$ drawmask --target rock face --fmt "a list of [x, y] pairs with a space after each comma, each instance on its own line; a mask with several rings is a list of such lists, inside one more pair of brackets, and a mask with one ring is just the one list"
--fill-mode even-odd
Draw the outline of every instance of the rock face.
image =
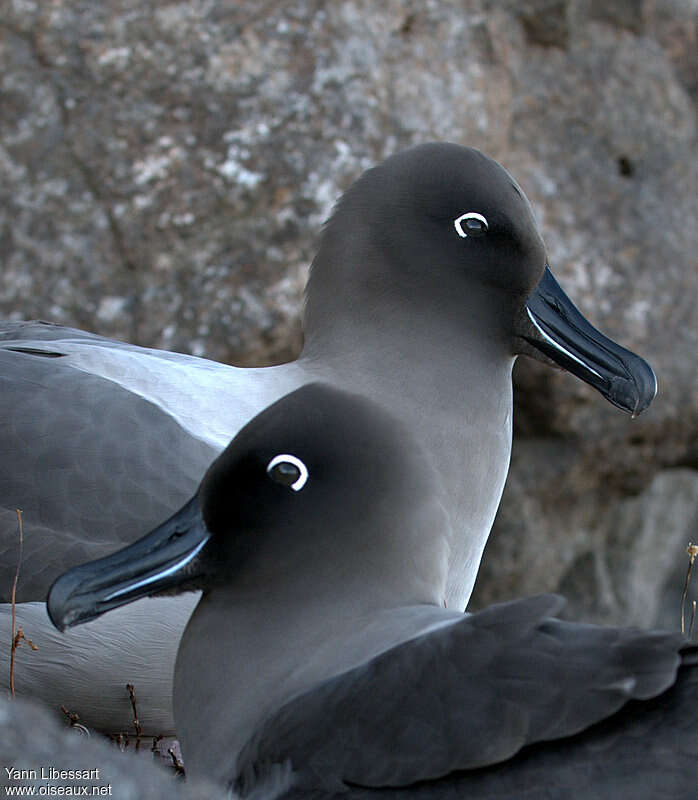
[[142, 741], [143, 749], [136, 755], [132, 748], [121, 753], [118, 747], [97, 734], [85, 734], [62, 723], [46, 708], [25, 700], [0, 696], [0, 762], [2, 766], [0, 784], [8, 793], [13, 791], [20, 795], [31, 786], [37, 796], [78, 796], [86, 786], [85, 796], [108, 796], [123, 800], [196, 800], [220, 797], [221, 791], [209, 784], [189, 784], [177, 779], [166, 754], [164, 760], [151, 754], [149, 741]]
[[698, 9], [695, 0], [505, 0], [257, 3], [170, 2], [4, 0], [0, 17], [0, 254], [0, 313], [15, 318], [44, 318], [145, 344], [243, 364], [282, 362], [299, 351], [302, 290], [319, 231], [335, 199], [362, 170], [404, 146], [425, 140], [448, 139], [479, 147], [506, 165], [522, 184], [539, 215], [554, 272], [583, 311], [600, 329], [647, 357], [658, 373], [661, 393], [644, 417], [631, 422], [577, 380], [531, 363], [518, 363], [516, 439], [510, 481], [486, 557], [475, 601], [477, 605], [526, 592], [560, 590], [571, 597], [570, 614], [596, 620], [677, 625], [688, 539], [698, 539], [698, 314], [696, 129]]

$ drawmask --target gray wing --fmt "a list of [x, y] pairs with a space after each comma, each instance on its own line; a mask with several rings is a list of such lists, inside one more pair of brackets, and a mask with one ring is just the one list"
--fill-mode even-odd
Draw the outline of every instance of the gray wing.
[[351, 784], [366, 787], [395, 787], [441, 778], [455, 771], [480, 768], [506, 761], [529, 744], [571, 736], [614, 714], [630, 700], [651, 698], [674, 684], [682, 639], [679, 635], [566, 623], [548, 617], [562, 605], [558, 597], [540, 596], [493, 607], [405, 643], [291, 701], [263, 726], [239, 760], [243, 783], [265, 763], [291, 761], [299, 786], [337, 792]]
[[501, 800], [618, 800], [625, 797], [634, 800], [696, 800], [698, 775], [698, 651], [694, 650], [692, 660], [679, 669], [675, 686], [649, 701], [632, 701], [611, 717], [572, 737], [527, 747], [513, 758], [501, 764], [393, 790], [345, 786], [341, 794], [320, 789], [293, 789], [280, 796], [285, 800], [328, 800], [335, 797], [345, 800]]
[[61, 339], [82, 339], [86, 345], [109, 341], [93, 335], [42, 323], [4, 323], [0, 331], [0, 494], [0, 601], [7, 603], [18, 556], [18, 526], [15, 509], [23, 510], [24, 549], [17, 595], [17, 601], [43, 600], [53, 579], [70, 566], [105, 555], [134, 540], [167, 517], [194, 493], [204, 471], [217, 454], [215, 450], [183, 429], [172, 417], [150, 402], [110, 380], [73, 367], [61, 351]]

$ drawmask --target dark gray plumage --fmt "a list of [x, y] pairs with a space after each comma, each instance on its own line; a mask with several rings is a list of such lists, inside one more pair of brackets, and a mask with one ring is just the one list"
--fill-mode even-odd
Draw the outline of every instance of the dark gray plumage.
[[283, 800], [328, 800], [333, 797], [348, 800], [378, 800], [393, 797], [409, 800], [557, 800], [615, 800], [622, 797], [637, 800], [695, 800], [697, 778], [698, 738], [694, 711], [698, 697], [698, 667], [695, 656], [686, 656], [684, 666], [679, 670], [675, 685], [657, 698], [640, 702], [632, 701], [610, 718], [594, 725], [582, 734], [562, 740], [534, 745], [502, 764], [418, 784], [404, 789], [390, 790], [349, 787], [339, 794], [318, 789], [292, 789], [282, 795]]
[[58, 580], [49, 597], [48, 610], [58, 627], [75, 624], [150, 593], [196, 588], [205, 590], [182, 638], [175, 673], [175, 713], [184, 756], [191, 774], [211, 778], [244, 797], [305, 798], [393, 796], [412, 800], [449, 797], [506, 798], [618, 797], [655, 798], [658, 786], [671, 786], [672, 797], [687, 800], [695, 790], [698, 747], [698, 650], [677, 634], [597, 627], [552, 619], [563, 601], [551, 596], [531, 597], [465, 616], [442, 607], [450, 531], [434, 466], [407, 429], [374, 402], [316, 383], [289, 394], [250, 422], [209, 469], [197, 494], [183, 510], [139, 542], [107, 558], [74, 569]]
[[[346, 785], [340, 790], [295, 787], [280, 796], [285, 800], [327, 800], [334, 797], [349, 800], [366, 800], [395, 797], [407, 800], [459, 800], [466, 798], [489, 800], [614, 800], [631, 796], [635, 800], [694, 800], [698, 778], [698, 723], [695, 712], [698, 695], [698, 653], [695, 646], [684, 649], [674, 685], [655, 697], [641, 701], [631, 700], [618, 711], [574, 736], [528, 746], [502, 763], [465, 772], [459, 771], [437, 780], [426, 780], [402, 789], [387, 790]], [[649, 653], [659, 655], [659, 662], [675, 652], [666, 637], [656, 651], [650, 644]], [[586, 655], [592, 669], [594, 657], [607, 658], [607, 653], [593, 649]], [[638, 636], [634, 643], [639, 656], [644, 655], [644, 641]], [[347, 748], [362, 746], [347, 735]], [[306, 724], [295, 727], [299, 734], [308, 728]], [[492, 710], [495, 720], [499, 709], [496, 703]], [[674, 673], [669, 669], [662, 677], [671, 677]], [[314, 772], [323, 765], [313, 762]], [[551, 626], [560, 621], [548, 620]]]
[[[631, 699], [646, 700], [666, 691], [675, 681], [683, 638], [674, 634], [588, 626], [548, 618], [564, 605], [559, 597], [541, 596], [495, 606], [409, 641], [293, 700], [267, 720], [240, 757], [241, 773], [262, 759], [281, 764], [286, 757], [298, 765], [296, 782], [338, 791], [348, 784], [397, 787], [437, 778], [458, 770], [475, 769], [509, 760], [528, 744], [569, 737], [614, 714]], [[698, 744], [698, 733], [693, 730], [693, 741]]]

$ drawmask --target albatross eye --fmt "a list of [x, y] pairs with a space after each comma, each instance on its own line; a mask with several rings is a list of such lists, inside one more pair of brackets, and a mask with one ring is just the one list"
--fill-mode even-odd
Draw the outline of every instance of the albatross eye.
[[461, 215], [454, 220], [454, 226], [459, 236], [463, 238], [470, 237], [477, 237], [482, 236], [488, 231], [488, 224], [486, 218], [482, 215], [476, 212], [468, 212]]
[[303, 462], [298, 458], [289, 454], [280, 454], [272, 458], [267, 466], [267, 473], [271, 479], [278, 483], [289, 487], [295, 491], [300, 491], [304, 486], [307, 481], [309, 473], [307, 468]]

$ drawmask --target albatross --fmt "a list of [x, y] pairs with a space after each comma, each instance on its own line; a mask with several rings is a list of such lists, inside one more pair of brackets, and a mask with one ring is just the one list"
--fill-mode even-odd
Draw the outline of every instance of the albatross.
[[[408, 428], [433, 461], [451, 531], [442, 601], [456, 613], [466, 607], [508, 472], [512, 427], [512, 364], [520, 353], [566, 369], [597, 389], [611, 403], [634, 416], [646, 409], [657, 391], [654, 373], [644, 360], [602, 335], [580, 314], [554, 278], [530, 204], [510, 173], [478, 150], [447, 143], [429, 143], [400, 152], [364, 174], [341, 198], [323, 232], [306, 289], [304, 348], [298, 360], [274, 367], [243, 369], [195, 357], [132, 345], [42, 322], [0, 325], [0, 449], [7, 455], [0, 465], [0, 626], [10, 635], [9, 593], [18, 559], [16, 508], [23, 509], [24, 550], [17, 592], [17, 619], [40, 650], [19, 650], [14, 680], [19, 693], [76, 710], [86, 724], [112, 732], [130, 726], [131, 710], [124, 683], [142, 687], [140, 707], [144, 729], [155, 734], [173, 731], [170, 676], [179, 638], [196, 600], [189, 596], [126, 607], [104, 627], [87, 626], [58, 638], [46, 618], [44, 600], [51, 582], [66, 569], [124, 546], [172, 512], [194, 491], [209, 464], [249, 420], [285, 394], [314, 381], [352, 390], [386, 407]], [[0, 647], [0, 670], [7, 670], [8, 651]]]
[[604, 627], [556, 620], [562, 599], [546, 595], [501, 604], [470, 615], [443, 607], [453, 531], [434, 461], [402, 423], [370, 399], [322, 384], [310, 384], [279, 400], [246, 425], [206, 473], [197, 492], [182, 509], [142, 539], [109, 557], [74, 568], [55, 581], [47, 605], [57, 628], [75, 625], [155, 592], [204, 591], [179, 643], [174, 682], [175, 719], [188, 775], [212, 780], [239, 798], [373, 798], [430, 799], [617, 798], [693, 800], [698, 776], [698, 647], [675, 633]]

